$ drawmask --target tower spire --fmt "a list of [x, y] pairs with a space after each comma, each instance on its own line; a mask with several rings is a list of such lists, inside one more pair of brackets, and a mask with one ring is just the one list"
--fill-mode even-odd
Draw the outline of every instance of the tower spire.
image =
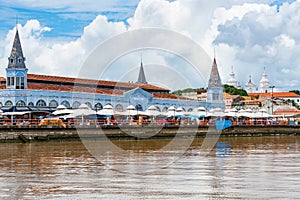
[[217, 65], [215, 57], [213, 63], [213, 64], [209, 80], [208, 87], [222, 87], [222, 84], [220, 76], [218, 70]]
[[8, 64], [8, 68], [26, 68], [25, 61], [25, 56], [24, 58], [22, 48], [18, 31], [17, 27], [16, 29], [16, 32], [12, 48], [11, 53], [8, 59], [9, 60]]
[[214, 58], [211, 72], [208, 84], [207, 93], [207, 102], [215, 103], [219, 103], [221, 108], [222, 106], [223, 108], [223, 88], [220, 76], [218, 70], [215, 55]]
[[141, 84], [147, 84], [146, 77], [144, 72], [142, 58], [142, 53], [141, 56], [141, 63], [139, 73], [138, 79], [136, 83]]
[[17, 27], [16, 28], [16, 32], [11, 52], [9, 57], [8, 58], [8, 65], [6, 69], [6, 88], [9, 89], [27, 89], [27, 73], [28, 69], [26, 67], [25, 62], [25, 58], [23, 55], [20, 39], [19, 34]]

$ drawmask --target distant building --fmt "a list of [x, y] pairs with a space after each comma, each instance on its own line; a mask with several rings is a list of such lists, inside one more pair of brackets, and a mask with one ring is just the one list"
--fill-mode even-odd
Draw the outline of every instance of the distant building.
[[292, 102], [293, 100], [299, 107], [300, 105], [300, 95], [296, 94], [292, 92], [272, 92], [274, 93], [269, 92], [265, 93], [261, 93], [257, 92], [258, 93], [248, 93], [249, 96], [253, 99], [263, 100], [262, 103], [262, 107], [265, 107], [268, 111], [270, 114], [278, 109], [284, 109], [293, 107]]
[[199, 102], [206, 102], [207, 98], [207, 90], [205, 89], [195, 89], [195, 90], [191, 92], [186, 92], [181, 94], [183, 95], [180, 96], [185, 97], [191, 99], [197, 100]]
[[193, 92], [185, 92], [181, 94], [181, 96], [187, 98], [195, 100], [199, 100], [197, 98], [197, 92], [195, 91], [191, 91]]
[[243, 110], [244, 109], [250, 109], [254, 112], [258, 112], [259, 110], [262, 106], [262, 105], [265, 100], [259, 99], [253, 99], [255, 100], [250, 99], [246, 99], [240, 102], [244, 104]]
[[242, 88], [236, 77], [232, 66], [232, 70], [230, 74], [229, 73], [229, 78], [226, 83], [226, 84], [234, 87], [238, 89], [243, 89], [248, 93], [253, 93], [257, 92], [262, 93], [268, 92], [270, 89], [270, 81], [268, 78], [265, 67], [260, 81], [259, 84], [258, 89], [256, 84], [254, 84], [251, 78], [251, 76], [249, 76], [249, 79], [247, 83], [245, 83], [244, 88]]
[[238, 103], [244, 100], [244, 98], [239, 95], [232, 95], [228, 93], [224, 93], [224, 100], [226, 109], [229, 109], [233, 108], [233, 105]]
[[295, 108], [279, 108], [274, 111], [274, 115], [284, 116], [285, 115], [300, 115], [300, 110], [299, 110]]
[[273, 97], [274, 101], [281, 100], [279, 99], [289, 102], [293, 101], [300, 106], [300, 95], [297, 94], [293, 92], [273, 92], [273, 94], [270, 92], [266, 92], [268, 93], [248, 93], [249, 96], [255, 98], [267, 100], [265, 99], [271, 99], [273, 95]]

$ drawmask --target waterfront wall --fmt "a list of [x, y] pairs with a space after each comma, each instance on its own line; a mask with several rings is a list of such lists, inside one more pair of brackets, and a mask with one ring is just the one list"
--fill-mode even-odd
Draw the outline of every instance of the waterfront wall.
[[[113, 139], [141, 139], [154, 138], [187, 137], [203, 137], [207, 136], [208, 130], [211, 130], [215, 127], [201, 126], [197, 127], [187, 126], [172, 126], [168, 127], [154, 126], [148, 126], [144, 127], [138, 126], [125, 126], [121, 127], [115, 126], [108, 126], [110, 127], [94, 128], [87, 128], [81, 127], [77, 129], [73, 128], [45, 127], [44, 128], [38, 127], [0, 127], [0, 142], [21, 142], [25, 143], [29, 142], [56, 141], [65, 141], [80, 140], [80, 136], [89, 139], [102, 139], [106, 137]], [[209, 131], [209, 136], [219, 136], [219, 132], [222, 137], [253, 136], [260, 136], [283, 135], [300, 135], [300, 126], [277, 125], [263, 126], [240, 126], [232, 126], [221, 131], [222, 132]]]

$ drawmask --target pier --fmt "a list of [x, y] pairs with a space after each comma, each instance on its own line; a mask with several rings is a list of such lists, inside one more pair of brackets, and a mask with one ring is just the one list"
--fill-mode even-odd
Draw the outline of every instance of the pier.
[[100, 139], [108, 138], [113, 140], [126, 139], [133, 139], [135, 140], [167, 138], [180, 137], [206, 137], [209, 132], [209, 136], [214, 136], [214, 135], [222, 137], [257, 137], [266, 136], [289, 135], [300, 135], [300, 126], [292, 125], [238, 125], [234, 125], [219, 132], [215, 131], [208, 131], [212, 130], [216, 127], [203, 125], [198, 127], [192, 126], [136, 126], [112, 126], [94, 127], [69, 127], [65, 128], [59, 127], [38, 127], [40, 126], [26, 127], [14, 126], [0, 127], [0, 143], [18, 142], [21, 143], [54, 141], [79, 141], [83, 137], [86, 139]]

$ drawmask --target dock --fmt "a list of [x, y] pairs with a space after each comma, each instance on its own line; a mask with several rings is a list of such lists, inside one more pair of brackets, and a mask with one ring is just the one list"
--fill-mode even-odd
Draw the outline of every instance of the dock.
[[219, 132], [215, 131], [210, 131], [215, 127], [210, 127], [205, 125], [203, 126], [147, 126], [115, 126], [93, 127], [69, 127], [65, 128], [59, 127], [41, 127], [37, 126], [31, 127], [24, 127], [16, 126], [0, 127], [0, 143], [18, 142], [21, 143], [54, 141], [80, 141], [81, 137], [88, 139], [102, 139], [106, 138], [119, 140], [120, 139], [156, 139], [160, 138], [187, 137], [206, 137], [208, 132], [209, 133], [215, 132], [215, 135], [223, 137], [253, 137], [285, 135], [300, 135], [300, 126], [280, 125], [257, 125], [247, 126], [235, 125], [227, 128]]

